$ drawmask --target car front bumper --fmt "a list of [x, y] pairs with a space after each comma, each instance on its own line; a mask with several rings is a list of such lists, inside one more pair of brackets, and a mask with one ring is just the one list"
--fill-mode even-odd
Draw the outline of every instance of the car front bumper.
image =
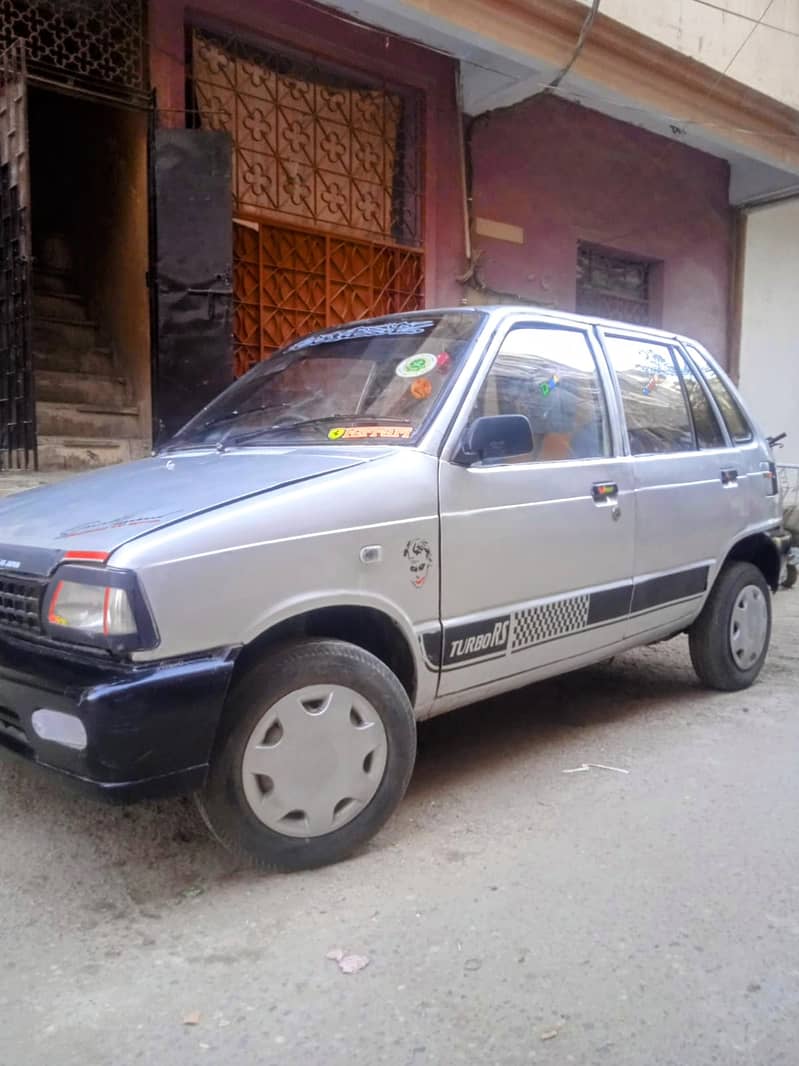
[[[237, 649], [221, 649], [195, 658], [143, 664], [124, 663], [107, 658], [35, 644], [4, 635], [0, 636], [0, 753], [14, 755], [56, 772], [67, 782], [114, 800], [125, 801], [192, 791], [203, 785], [219, 721], [234, 667]], [[61, 739], [44, 739], [33, 726], [33, 715], [38, 709], [57, 712], [50, 718], [63, 723], [62, 715], [70, 716], [71, 746]]]

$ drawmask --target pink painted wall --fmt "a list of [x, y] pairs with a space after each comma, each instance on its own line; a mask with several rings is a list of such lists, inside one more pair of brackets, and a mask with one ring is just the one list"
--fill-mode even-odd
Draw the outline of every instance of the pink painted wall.
[[464, 270], [464, 230], [462, 196], [460, 191], [459, 132], [454, 61], [413, 44], [343, 20], [302, 0], [205, 0], [201, 7], [188, 6], [181, 0], [152, 0], [149, 13], [151, 78], [164, 124], [183, 125], [185, 101], [185, 23], [232, 29], [297, 49], [327, 56], [344, 66], [421, 90], [426, 98], [425, 160], [426, 180], [425, 216], [426, 300], [428, 305], [456, 303], [462, 294], [454, 278]]
[[575, 310], [577, 242], [581, 240], [663, 263], [654, 273], [662, 310], [660, 325], [698, 338], [725, 362], [727, 357], [728, 308], [733, 245], [733, 215], [728, 203], [728, 166], [727, 162], [550, 95], [480, 119], [473, 129], [474, 215], [523, 227], [525, 242], [520, 245], [478, 236], [475, 245], [482, 250], [481, 271], [484, 284], [567, 310]]

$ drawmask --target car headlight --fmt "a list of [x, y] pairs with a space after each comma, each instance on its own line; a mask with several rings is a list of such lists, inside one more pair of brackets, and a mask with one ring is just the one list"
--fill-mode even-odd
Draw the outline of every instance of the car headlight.
[[49, 587], [43, 603], [42, 614], [43, 627], [50, 637], [67, 642], [88, 644], [118, 652], [148, 649], [156, 646], [158, 641], [153, 622], [134, 574], [128, 571], [66, 565], [58, 570]]

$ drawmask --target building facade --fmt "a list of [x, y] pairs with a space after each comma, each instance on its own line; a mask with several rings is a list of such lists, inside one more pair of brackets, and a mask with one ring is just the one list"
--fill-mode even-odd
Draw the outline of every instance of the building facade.
[[[360, 317], [436, 305], [521, 301], [656, 325], [696, 335], [735, 371], [752, 335], [746, 308], [758, 306], [757, 271], [742, 268], [753, 227], [742, 223], [754, 202], [782, 195], [799, 173], [799, 124], [793, 102], [763, 93], [762, 78], [737, 83], [723, 70], [724, 50], [707, 66], [662, 30], [653, 5], [607, 4], [614, 17], [572, 0], [411, 4], [376, 0], [348, 8], [298, 0], [206, 0], [200, 8], [175, 0], [0, 0], [0, 223], [3, 237], [0, 279], [0, 421], [4, 466], [78, 467], [142, 455], [234, 378], [302, 332]], [[635, 19], [643, 6], [652, 8], [651, 34]]]

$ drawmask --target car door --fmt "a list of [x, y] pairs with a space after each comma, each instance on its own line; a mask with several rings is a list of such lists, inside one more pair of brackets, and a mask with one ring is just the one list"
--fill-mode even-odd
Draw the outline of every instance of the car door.
[[[624, 634], [630, 599], [635, 521], [631, 464], [621, 456], [615, 400], [607, 367], [587, 328], [570, 321], [513, 319], [495, 343], [496, 353], [473, 384], [446, 445], [440, 466], [442, 644], [440, 696], [504, 682], [555, 663], [569, 664], [613, 646]], [[498, 458], [461, 465], [457, 452], [469, 427], [479, 416], [523, 413], [531, 423], [534, 451], [514, 459]]]
[[734, 530], [746, 524], [746, 497], [737, 478], [737, 456], [702, 383], [677, 342], [630, 331], [603, 329], [601, 335], [619, 390], [634, 472], [637, 521], [633, 593], [630, 616], [631, 636], [657, 635], [655, 631], [680, 626], [697, 613], [715, 570], [729, 544]]

